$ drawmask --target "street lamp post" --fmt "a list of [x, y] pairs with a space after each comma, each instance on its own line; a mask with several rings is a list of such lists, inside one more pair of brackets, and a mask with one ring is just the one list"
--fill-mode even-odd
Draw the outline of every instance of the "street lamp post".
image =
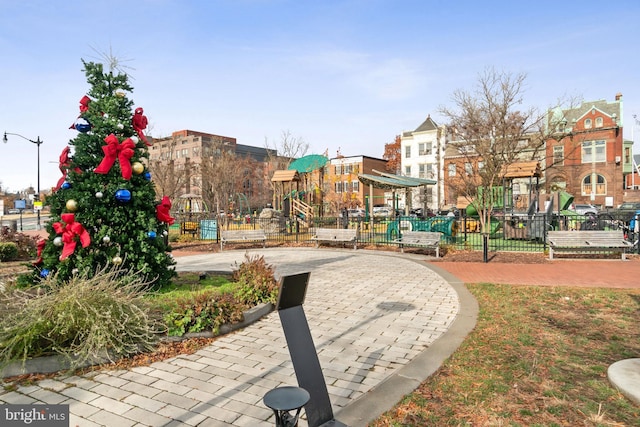
[[[37, 145], [37, 200], [40, 201], [40, 145], [43, 143], [38, 136], [35, 141], [25, 137], [19, 134], [13, 133], [9, 133], [5, 131], [4, 133], [3, 142], [7, 144], [8, 140], [7, 135], [12, 135], [17, 136], [26, 140]], [[37, 213], [37, 220], [36, 229], [39, 230], [41, 229], [40, 213], [40, 209], [36, 209]]]

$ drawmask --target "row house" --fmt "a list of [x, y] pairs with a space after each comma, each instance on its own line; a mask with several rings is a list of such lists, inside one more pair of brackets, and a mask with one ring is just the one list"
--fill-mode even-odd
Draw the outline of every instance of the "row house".
[[[385, 171], [387, 160], [365, 156], [339, 156], [330, 160], [325, 167], [324, 177], [325, 181], [324, 202], [328, 205], [325, 214], [336, 214], [343, 208], [364, 208], [369, 205], [370, 187], [359, 181], [358, 174], [375, 174], [375, 171]], [[384, 190], [373, 188], [373, 205], [391, 205], [391, 200], [386, 200]]]
[[403, 132], [401, 136], [401, 173], [405, 176], [436, 180], [437, 184], [433, 186], [424, 186], [412, 190], [411, 201], [404, 201], [405, 205], [416, 207], [421, 207], [425, 210], [430, 209], [435, 211], [445, 204], [445, 188], [443, 156], [446, 143], [446, 128], [438, 125], [429, 115], [423, 123], [418, 126], [415, 130]]
[[[537, 191], [549, 193], [563, 190], [574, 196], [574, 203], [590, 203], [604, 207], [615, 207], [627, 200], [640, 200], [640, 192], [635, 189], [640, 183], [636, 181], [632, 149], [633, 141], [623, 140], [622, 106], [622, 95], [617, 94], [614, 101], [603, 100], [584, 102], [579, 107], [564, 109], [555, 109], [548, 112], [546, 134], [553, 136], [541, 142], [539, 133], [524, 135], [517, 142], [520, 152], [517, 161], [524, 162], [532, 161], [540, 163], [542, 173], [540, 177], [510, 179], [508, 183], [516, 208], [525, 210]], [[439, 183], [424, 194], [414, 193], [412, 202], [414, 206], [424, 204], [433, 210], [461, 205], [455, 184], [461, 180], [474, 181], [464, 177], [473, 176], [484, 165], [481, 157], [461, 153], [455, 137], [446, 127], [440, 126], [428, 117], [416, 130], [403, 133], [401, 139], [401, 171], [406, 176], [436, 179]], [[537, 149], [541, 144], [543, 149]]]
[[617, 207], [626, 199], [631, 188], [626, 178], [633, 174], [632, 141], [624, 141], [623, 136], [623, 126], [622, 117], [623, 107], [621, 94], [617, 94], [614, 101], [601, 100], [586, 102], [575, 108], [553, 110], [549, 112], [549, 123], [555, 124], [555, 133], [546, 142], [546, 191], [564, 190], [574, 196], [575, 203], [589, 203], [603, 207]]

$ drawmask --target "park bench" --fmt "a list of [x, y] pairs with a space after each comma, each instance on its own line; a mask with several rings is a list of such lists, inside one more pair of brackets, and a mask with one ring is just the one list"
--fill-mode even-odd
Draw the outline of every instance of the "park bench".
[[341, 242], [344, 246], [344, 243], [353, 242], [354, 251], [357, 247], [357, 229], [345, 229], [323, 228], [314, 228], [311, 232], [312, 235], [311, 240], [316, 241], [316, 248], [319, 247], [320, 242]]
[[399, 237], [391, 242], [398, 244], [402, 252], [404, 252], [404, 246], [422, 247], [434, 249], [436, 257], [439, 257], [439, 246], [442, 233], [438, 232], [418, 231], [403, 231]]
[[622, 261], [626, 259], [626, 250], [633, 247], [632, 243], [624, 239], [624, 235], [622, 230], [603, 231], [597, 230], [576, 230], [572, 231], [548, 231], [547, 238], [547, 242], [549, 245], [549, 259], [553, 259], [555, 252], [579, 253], [582, 252], [621, 252]]
[[262, 242], [264, 247], [266, 247], [266, 234], [264, 230], [260, 229], [242, 229], [238, 230], [220, 230], [220, 238], [221, 252], [223, 249], [225, 244], [234, 242], [241, 243]]

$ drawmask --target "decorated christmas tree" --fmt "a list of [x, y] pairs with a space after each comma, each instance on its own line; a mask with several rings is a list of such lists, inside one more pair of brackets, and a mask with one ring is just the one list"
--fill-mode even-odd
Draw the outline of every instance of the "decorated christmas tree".
[[168, 226], [173, 222], [169, 212], [171, 206], [168, 198], [157, 199], [151, 175], [145, 166], [150, 142], [144, 133], [147, 121], [142, 108], [133, 109], [133, 101], [128, 99], [127, 93], [132, 91], [127, 74], [118, 69], [105, 71], [102, 64], [82, 61], [90, 89], [80, 100], [80, 113], [69, 129], [76, 134], [60, 155], [61, 177], [54, 191], [46, 200], [51, 209], [51, 221], [45, 226], [49, 236], [38, 244], [38, 258], [34, 263], [34, 275], [41, 277], [56, 274], [59, 280], [64, 281], [76, 274], [91, 274], [106, 266], [117, 265], [124, 274], [134, 273], [144, 276], [146, 281], [162, 286], [174, 276], [173, 261], [167, 245]]

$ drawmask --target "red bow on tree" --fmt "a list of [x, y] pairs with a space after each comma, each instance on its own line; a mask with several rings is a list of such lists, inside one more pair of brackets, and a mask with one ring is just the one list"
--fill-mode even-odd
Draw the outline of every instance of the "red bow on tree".
[[[59, 158], [59, 168], [63, 175], [58, 181], [55, 190], [59, 190], [66, 179], [68, 171], [70, 168], [70, 164], [71, 160], [69, 156], [70, 149], [67, 145], [63, 150]], [[73, 170], [77, 173], [79, 173], [82, 171], [77, 167]]]
[[41, 264], [43, 260], [42, 257], [42, 252], [46, 244], [46, 239], [40, 239], [37, 243], [37, 259], [31, 264], [36, 265], [37, 265]]
[[86, 248], [91, 242], [89, 234], [80, 223], [75, 222], [75, 214], [71, 213], [65, 213], [60, 216], [65, 225], [60, 222], [53, 223], [53, 227], [57, 234], [62, 234], [63, 249], [59, 259], [63, 260], [74, 253], [77, 242], [76, 237], [77, 235], [83, 248]]
[[139, 138], [148, 146], [151, 146], [143, 132], [143, 130], [147, 128], [148, 122], [147, 117], [143, 113], [143, 108], [139, 107], [135, 109], [134, 114], [132, 118], [132, 124], [134, 129], [137, 133]]
[[174, 218], [170, 216], [170, 209], [172, 205], [169, 196], [164, 196], [160, 204], [156, 205], [156, 216], [159, 221], [167, 223], [171, 225], [175, 222]]
[[135, 143], [129, 138], [126, 139], [120, 144], [117, 137], [112, 133], [103, 140], [108, 144], [102, 147], [105, 156], [99, 166], [93, 171], [96, 173], [103, 174], [107, 174], [115, 162], [116, 158], [119, 160], [122, 176], [124, 179], [129, 180], [132, 175], [132, 169], [130, 160], [134, 153]]
[[[80, 116], [79, 114], [78, 118], [82, 116], [82, 114], [88, 111], [88, 106], [91, 101], [91, 99], [86, 95], [84, 96], [83, 96], [79, 102], [80, 102], [80, 108], [79, 106], [80, 112]], [[74, 129], [75, 127], [75, 123], [68, 128], [70, 129]]]

